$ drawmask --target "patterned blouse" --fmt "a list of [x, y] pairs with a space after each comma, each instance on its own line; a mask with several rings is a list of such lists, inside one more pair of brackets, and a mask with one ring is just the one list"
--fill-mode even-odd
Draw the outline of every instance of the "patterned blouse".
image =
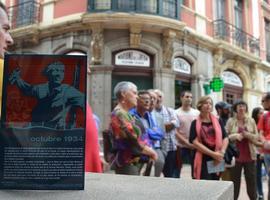
[[142, 156], [142, 151], [146, 143], [142, 138], [141, 135], [141, 122], [140, 122], [134, 118], [131, 114], [120, 108], [116, 107], [111, 114], [111, 127], [113, 132], [114, 140], [114, 145], [117, 152], [116, 157], [116, 164], [119, 168], [120, 167], [124, 165], [133, 163], [133, 164], [137, 163], [140, 159], [141, 154]]

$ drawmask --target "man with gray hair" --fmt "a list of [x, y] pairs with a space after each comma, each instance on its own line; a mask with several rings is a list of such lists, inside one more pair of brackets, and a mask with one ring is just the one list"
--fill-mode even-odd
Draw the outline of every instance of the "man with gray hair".
[[162, 116], [159, 115], [155, 109], [156, 107], [157, 99], [157, 95], [153, 89], [149, 89], [148, 91], [150, 95], [151, 99], [151, 102], [149, 110], [148, 109], [149, 115], [149, 119], [151, 119], [151, 127], [153, 130], [157, 130], [161, 133], [162, 137], [156, 138], [152, 138], [153, 143], [153, 147], [157, 153], [158, 155], [158, 160], [154, 163], [155, 171], [155, 176], [159, 177], [161, 174], [162, 173], [165, 162], [165, 160], [167, 153], [167, 148], [166, 150], [165, 145], [162, 145], [165, 139], [164, 140], [165, 130], [163, 129], [164, 123], [163, 125], [163, 120]]
[[71, 123], [75, 122], [67, 121], [66, 123], [66, 118], [71, 108], [76, 107], [80, 107], [84, 109], [85, 103], [85, 95], [74, 87], [67, 84], [61, 84], [64, 78], [65, 68], [64, 64], [58, 61], [51, 63], [43, 70], [43, 75], [48, 78], [48, 82], [46, 83], [36, 85], [32, 85], [24, 81], [20, 76], [20, 69], [15, 69], [9, 78], [10, 84], [16, 84], [18, 88], [22, 91], [24, 95], [36, 97], [38, 101], [37, 104], [32, 111], [32, 126], [43, 126], [52, 128], [57, 129], [61, 129], [72, 128]]
[[165, 138], [163, 142], [162, 148], [166, 149], [167, 153], [163, 170], [163, 173], [165, 177], [179, 178], [180, 174], [179, 171], [179, 167], [177, 164], [177, 154], [176, 156], [177, 150], [176, 131], [180, 124], [177, 116], [173, 108], [165, 107], [163, 104], [163, 95], [162, 91], [156, 89], [155, 92], [157, 95], [157, 99], [156, 110], [157, 114], [161, 116], [163, 120], [163, 125], [165, 132]]

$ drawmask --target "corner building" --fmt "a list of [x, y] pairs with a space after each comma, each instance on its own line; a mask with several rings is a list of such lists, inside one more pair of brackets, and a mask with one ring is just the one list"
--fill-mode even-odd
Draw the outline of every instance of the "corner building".
[[91, 70], [91, 74], [88, 74], [88, 99], [95, 113], [101, 118], [103, 129], [107, 126], [110, 112], [115, 102], [113, 95], [113, 89], [117, 82], [127, 80], [134, 82], [141, 89], [158, 88], [164, 92], [164, 104], [173, 107], [179, 106], [180, 91], [191, 90], [193, 94], [195, 103], [200, 96], [205, 95], [205, 85], [209, 83], [214, 76], [222, 77], [225, 83], [224, 89], [220, 92], [210, 94], [215, 101], [224, 100], [231, 103], [238, 98], [242, 98], [248, 102], [250, 109], [259, 105], [262, 92], [270, 90], [270, 4], [265, 0], [109, 0], [5, 0], [9, 13], [12, 28], [11, 33], [15, 42], [12, 52], [16, 53], [57, 54], [88, 54], [88, 66]]

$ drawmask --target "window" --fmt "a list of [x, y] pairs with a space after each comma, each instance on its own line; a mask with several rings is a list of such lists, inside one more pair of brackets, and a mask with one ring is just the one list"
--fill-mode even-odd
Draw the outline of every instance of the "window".
[[120, 10], [124, 10], [135, 11], [136, 9], [136, 0], [118, 0], [118, 9]]
[[234, 37], [235, 37], [236, 45], [243, 47], [246, 41], [246, 36], [243, 32], [243, 16], [243, 5], [242, 0], [235, 0], [234, 3], [235, 21], [235, 25], [236, 29]]
[[[103, 12], [107, 10], [110, 10], [122, 12], [131, 12], [153, 14], [157, 14], [166, 17], [179, 19], [180, 15], [179, 15], [181, 7], [180, 2], [182, 1], [178, 0], [88, 0], [88, 9], [91, 11], [99, 11]], [[185, 1], [188, 2], [192, 0], [190, 0]]]
[[242, 15], [243, 11], [242, 9], [243, 7], [242, 0], [235, 0], [234, 8], [235, 14], [235, 26], [240, 29], [242, 29]]
[[242, 99], [243, 97], [243, 85], [242, 81], [238, 75], [231, 71], [224, 71], [222, 74], [222, 78], [224, 82], [223, 95], [223, 100], [227, 102], [228, 103], [233, 104], [236, 99]]
[[226, 30], [225, 13], [225, 0], [217, 0], [216, 3], [216, 31], [218, 35], [219, 38], [224, 39], [226, 38]]
[[225, 0], [217, 0], [216, 3], [216, 18], [217, 20], [222, 19], [224, 20], [225, 18]]
[[87, 54], [83, 52], [78, 50], [71, 50], [73, 51], [69, 51], [69, 52], [65, 54], [68, 55], [85, 55]]
[[266, 49], [266, 59], [269, 63], [270, 61], [270, 21], [266, 19], [265, 20], [265, 33]]
[[226, 102], [232, 105], [234, 102], [235, 98], [233, 94], [230, 94], [226, 93], [225, 100], [226, 98]]
[[148, 13], [156, 14], [157, 12], [157, 0], [151, 0], [145, 1], [146, 0], [142, 1], [141, 2], [142, 11]]
[[[36, 11], [36, 6], [37, 6], [34, 0], [18, 0], [18, 4], [13, 8], [13, 14], [15, 17], [16, 18], [11, 20], [16, 23], [16, 27], [24, 26], [32, 24], [35, 22], [36, 15], [37, 9]], [[14, 20], [16, 21], [13, 21]]]
[[242, 87], [243, 85], [242, 81], [238, 75], [233, 72], [229, 71], [224, 71], [222, 74], [222, 78], [225, 84], [232, 85], [238, 87]]
[[174, 18], [178, 17], [176, 15], [177, 12], [176, 11], [176, 1], [174, 0], [163, 0], [163, 15], [166, 16], [173, 18]]
[[96, 2], [95, 0], [94, 7], [97, 11], [98, 10], [107, 10], [111, 9], [111, 0], [97, 0]]
[[187, 74], [191, 74], [191, 65], [184, 59], [180, 57], [178, 57], [174, 59], [173, 67], [174, 71]]

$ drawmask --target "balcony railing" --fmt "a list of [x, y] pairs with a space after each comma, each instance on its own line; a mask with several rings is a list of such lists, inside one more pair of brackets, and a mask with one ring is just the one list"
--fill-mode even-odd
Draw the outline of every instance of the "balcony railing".
[[245, 50], [251, 53], [253, 53], [259, 56], [260, 50], [260, 43], [259, 39], [256, 38], [233, 25], [229, 23], [224, 20], [220, 19], [213, 22], [214, 28], [214, 37], [220, 39], [224, 40]]
[[17, 4], [8, 8], [9, 18], [11, 22], [11, 28], [18, 28], [24, 26], [30, 25], [39, 22], [40, 16], [40, 4], [38, 3], [34, 0], [30, 0], [23, 3]]
[[88, 11], [93, 12], [104, 12], [106, 11], [125, 12], [140, 13], [158, 15], [171, 18], [178, 19], [180, 18], [180, 10], [181, 6], [180, 4], [180, 0], [88, 0]]

